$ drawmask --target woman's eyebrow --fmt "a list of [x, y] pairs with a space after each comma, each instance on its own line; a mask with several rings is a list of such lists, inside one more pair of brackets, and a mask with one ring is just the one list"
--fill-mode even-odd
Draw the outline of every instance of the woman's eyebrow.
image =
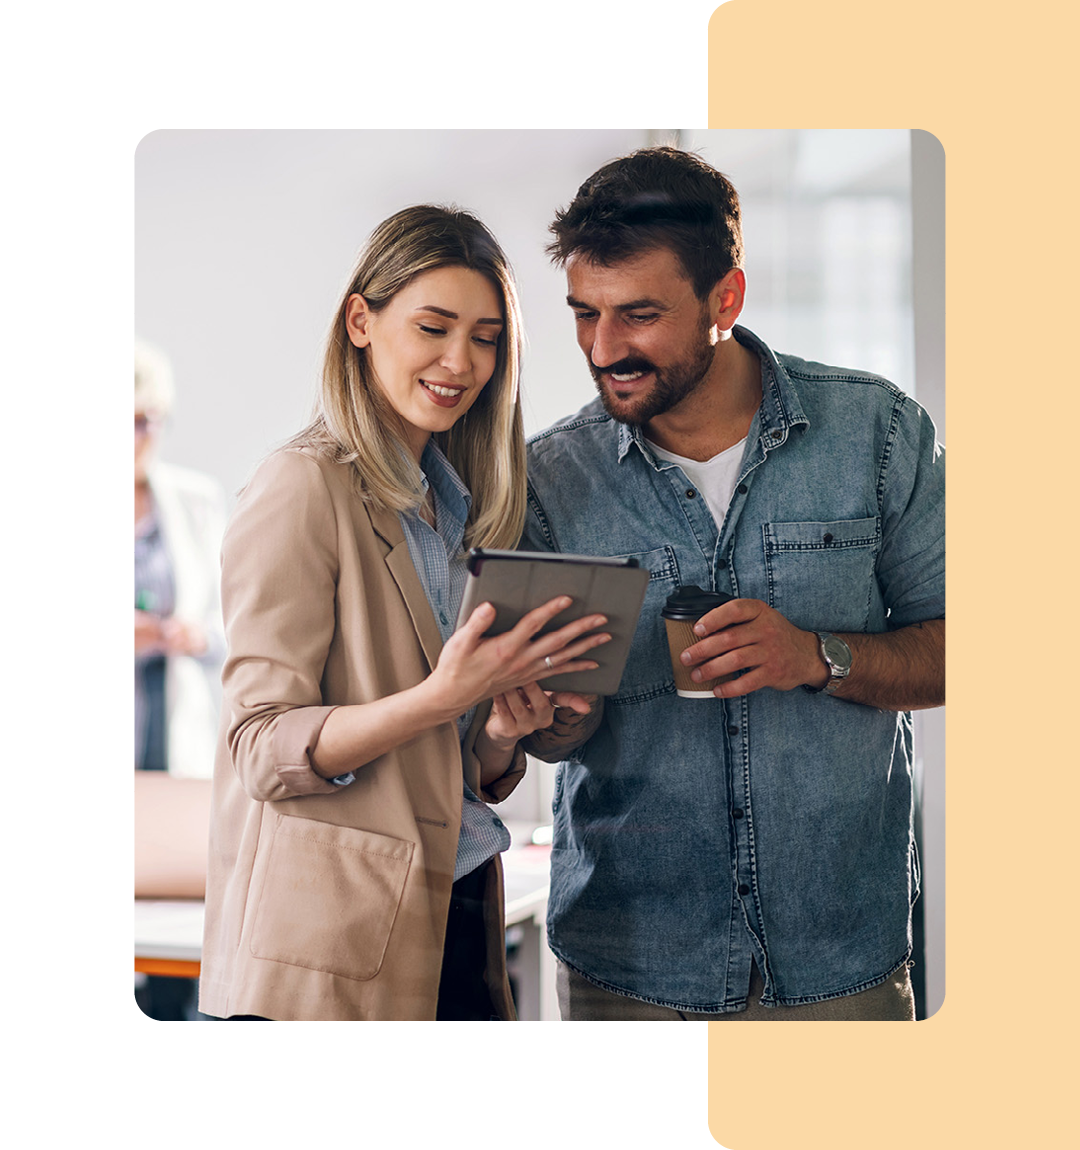
[[[420, 311], [428, 311], [453, 320], [457, 320], [460, 318], [458, 314], [452, 311], [433, 305], [422, 305], [415, 310]], [[500, 318], [481, 318], [476, 321], [477, 325], [492, 326], [502, 326], [504, 321]]]

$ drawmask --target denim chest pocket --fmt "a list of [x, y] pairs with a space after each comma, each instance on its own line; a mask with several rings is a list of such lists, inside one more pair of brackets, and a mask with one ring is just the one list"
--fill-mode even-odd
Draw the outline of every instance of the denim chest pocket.
[[639, 566], [648, 570], [650, 576], [627, 662], [617, 692], [608, 699], [615, 704], [639, 702], [674, 690], [664, 624], [660, 614], [667, 598], [679, 585], [678, 566], [673, 548], [665, 546], [646, 552], [628, 554], [622, 557], [635, 559]]
[[769, 604], [797, 626], [809, 630], [866, 631], [876, 590], [875, 565], [881, 541], [880, 518], [868, 518], [838, 521], [771, 523], [762, 526]]

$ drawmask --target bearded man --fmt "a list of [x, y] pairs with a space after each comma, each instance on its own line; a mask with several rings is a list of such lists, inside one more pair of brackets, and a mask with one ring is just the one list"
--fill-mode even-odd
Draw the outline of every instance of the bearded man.
[[[633, 557], [650, 572], [649, 587], [619, 692], [593, 702], [589, 713], [559, 708], [554, 726], [533, 736], [528, 750], [557, 766], [548, 929], [563, 1019], [914, 1020], [910, 977], [911, 907], [919, 889], [912, 816], [912, 710], [944, 703], [944, 456], [926, 411], [880, 376], [779, 355], [737, 323], [746, 293], [738, 196], [728, 179], [692, 153], [654, 147], [620, 158], [594, 173], [552, 225], [551, 255], [567, 272], [569, 307], [600, 398], [529, 441], [530, 509], [522, 548]], [[726, 676], [704, 700], [677, 695], [660, 612], [669, 594], [688, 585], [733, 596], [697, 623], [698, 640], [682, 658], [698, 682]]]

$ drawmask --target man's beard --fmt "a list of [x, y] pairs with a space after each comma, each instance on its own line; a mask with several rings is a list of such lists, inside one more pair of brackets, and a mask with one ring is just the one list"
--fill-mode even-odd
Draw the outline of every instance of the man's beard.
[[[627, 357], [601, 369], [588, 362], [599, 394], [607, 413], [618, 422], [641, 426], [678, 405], [699, 387], [712, 364], [715, 348], [709, 337], [709, 328], [706, 322], [703, 326], [700, 340], [689, 357], [662, 370], [646, 359], [635, 356]], [[622, 400], [618, 399], [618, 386], [603, 383], [603, 374], [628, 374], [639, 372], [654, 372], [654, 383], [647, 393], [632, 399]]]

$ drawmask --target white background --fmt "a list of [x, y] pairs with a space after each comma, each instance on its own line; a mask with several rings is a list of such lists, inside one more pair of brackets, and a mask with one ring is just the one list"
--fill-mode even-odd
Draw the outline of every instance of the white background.
[[[8, 553], [3, 573], [8, 643], [7, 707], [5, 1030], [15, 1128], [42, 1146], [84, 1140], [166, 1147], [388, 1142], [406, 1148], [474, 1143], [512, 1147], [708, 1147], [706, 1028], [520, 1026], [489, 1028], [395, 1024], [258, 1028], [170, 1027], [143, 1019], [132, 1003], [130, 965], [130, 786], [128, 780], [129, 380], [133, 302], [133, 156], [141, 138], [161, 128], [600, 128], [706, 122], [707, 21], [717, 3], [671, 0], [663, 5], [555, 2], [542, 6], [415, 2], [396, 8], [316, 2], [288, 6], [196, 0], [183, 6], [57, 3], [9, 12], [1, 90], [6, 111], [2, 358], [8, 447], [4, 455]], [[238, 344], [273, 339], [274, 327], [252, 292], [230, 317]], [[761, 1073], [740, 1064], [733, 1058], [733, 1106], [740, 1075]]]

